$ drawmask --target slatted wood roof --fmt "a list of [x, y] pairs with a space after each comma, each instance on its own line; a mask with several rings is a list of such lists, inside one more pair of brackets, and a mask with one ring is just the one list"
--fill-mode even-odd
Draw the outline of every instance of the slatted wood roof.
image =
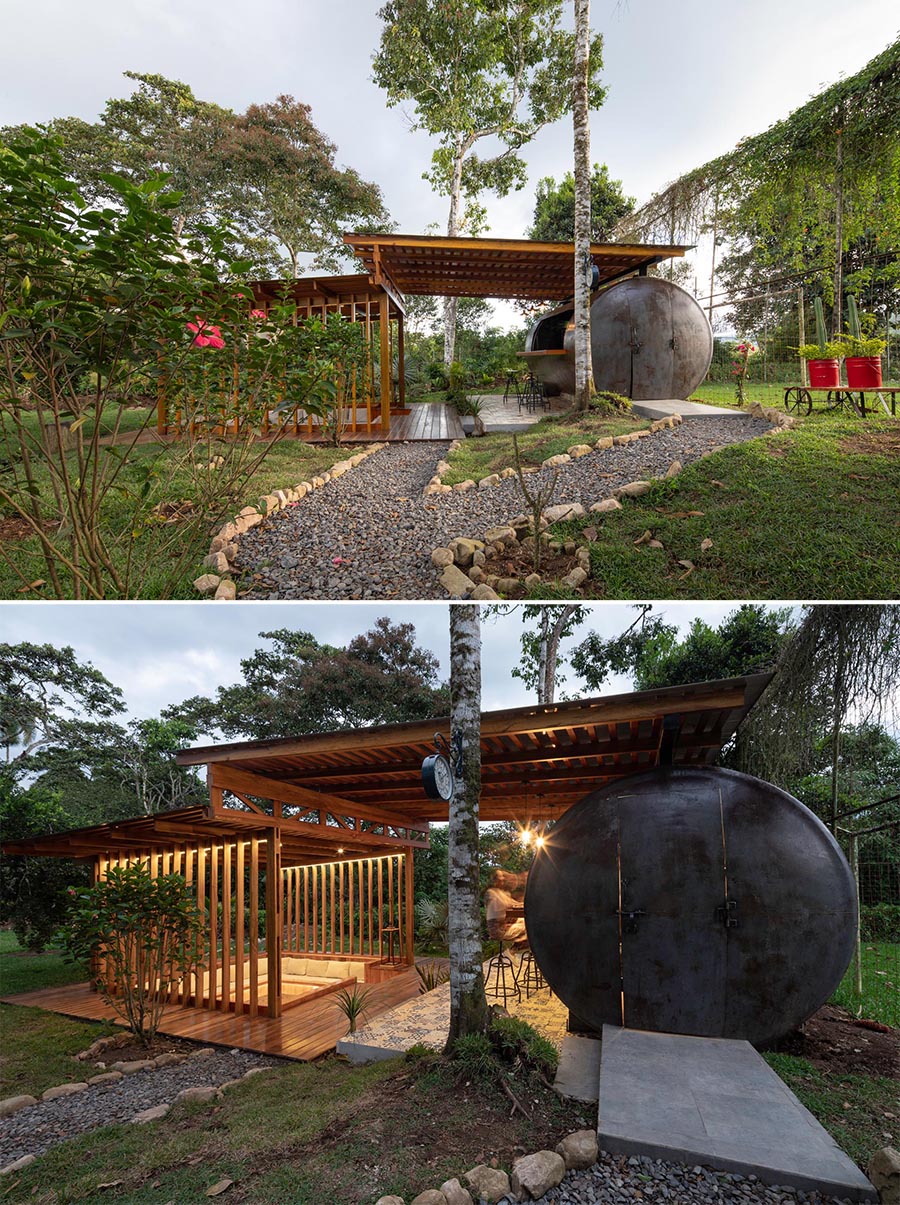
[[[725, 680], [483, 713], [481, 730], [482, 784], [481, 821], [514, 820], [524, 824], [554, 819], [594, 789], [657, 766], [667, 755], [675, 766], [711, 764], [772, 678], [768, 673]], [[420, 776], [422, 759], [434, 751], [434, 733], [450, 734], [449, 719], [445, 718], [272, 740], [221, 744], [185, 750], [176, 757], [181, 766], [207, 765], [211, 786], [231, 781], [240, 792], [284, 801], [284, 817], [313, 802], [329, 813], [355, 816], [363, 821], [352, 836], [335, 827], [281, 828], [285, 864], [334, 859], [338, 842], [347, 846], [345, 857], [378, 856], [391, 852], [383, 840], [417, 844], [421, 834], [401, 827], [447, 820], [447, 804], [426, 798]], [[224, 836], [276, 820], [245, 812], [226, 813], [212, 804], [3, 845], [4, 852], [75, 856]], [[377, 841], [368, 846], [364, 829], [376, 817], [384, 817]]]
[[[400, 294], [510, 298], [539, 301], [570, 298], [573, 294], [574, 244], [508, 239], [450, 238], [437, 236], [345, 234], [343, 239], [361, 259], [374, 281], [387, 280]], [[602, 285], [671, 258], [683, 256], [689, 248], [682, 245], [602, 244], [591, 245], [591, 255], [599, 270]]]
[[[384, 289], [363, 272], [353, 274], [302, 277], [288, 283], [283, 280], [261, 280], [252, 282], [255, 303], [259, 305], [281, 301], [287, 296], [296, 305], [305, 306], [348, 307], [354, 304], [363, 305], [368, 301], [379, 302], [385, 295]], [[397, 317], [400, 312], [395, 300], [389, 299], [390, 317]]]

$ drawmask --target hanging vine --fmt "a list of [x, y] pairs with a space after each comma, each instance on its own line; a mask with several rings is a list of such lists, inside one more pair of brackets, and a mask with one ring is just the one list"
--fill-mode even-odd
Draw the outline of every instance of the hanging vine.
[[894, 259], [900, 243], [900, 42], [898, 38], [859, 72], [832, 85], [762, 133], [742, 140], [733, 150], [681, 176], [621, 223], [619, 237], [658, 242], [691, 241], [715, 227], [734, 246], [751, 243], [756, 256], [769, 257], [772, 269], [815, 271], [818, 287], [834, 310], [834, 326], [840, 327], [843, 255], [851, 244], [864, 238], [874, 254], [886, 253]]

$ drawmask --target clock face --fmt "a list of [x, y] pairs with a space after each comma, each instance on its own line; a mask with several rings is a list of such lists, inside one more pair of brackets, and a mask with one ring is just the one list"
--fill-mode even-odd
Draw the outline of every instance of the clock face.
[[422, 770], [423, 783], [426, 792], [431, 798], [450, 799], [453, 793], [454, 785], [453, 773], [449, 761], [444, 756], [437, 754], [424, 759]]

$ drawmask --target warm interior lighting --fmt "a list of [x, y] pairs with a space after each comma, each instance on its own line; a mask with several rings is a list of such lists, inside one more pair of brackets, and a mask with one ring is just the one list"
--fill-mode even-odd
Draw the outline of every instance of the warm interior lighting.
[[528, 846], [531, 840], [532, 835], [529, 829], [523, 829], [520, 833], [519, 837], [520, 841], [523, 846]]
[[535, 844], [536, 848], [541, 849], [545, 846], [545, 837], [542, 835], [538, 835], [535, 839]]
[[345, 852], [343, 847], [338, 847], [337, 850], [337, 854], [340, 855], [344, 854], [344, 852]]

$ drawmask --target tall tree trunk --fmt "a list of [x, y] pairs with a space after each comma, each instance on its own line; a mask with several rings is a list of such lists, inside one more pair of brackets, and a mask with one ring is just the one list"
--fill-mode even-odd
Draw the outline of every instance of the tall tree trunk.
[[481, 783], [480, 743], [481, 681], [480, 651], [481, 647], [479, 608], [468, 604], [450, 604], [450, 652], [451, 730], [462, 737], [462, 768], [449, 810], [448, 878], [450, 981], [450, 1023], [446, 1049], [449, 1054], [456, 1039], [465, 1034], [484, 1030], [488, 1021], [488, 1010], [484, 990], [480, 925], [478, 867], [478, 818]]
[[[460, 224], [461, 186], [463, 162], [468, 147], [463, 141], [457, 145], [450, 191], [450, 208], [448, 216], [447, 237], [458, 237]], [[444, 297], [443, 302], [444, 336], [444, 364], [448, 370], [455, 357], [455, 345], [458, 299], [454, 297]]]
[[591, 274], [590, 250], [591, 234], [591, 179], [588, 93], [590, 30], [590, 0], [575, 0], [575, 30], [576, 36], [573, 80], [574, 171], [575, 191], [574, 226], [575, 251], [574, 258], [574, 310], [575, 410], [587, 410], [593, 390], [590, 323], [590, 296]]
[[539, 663], [538, 696], [538, 704], [552, 704], [555, 700], [555, 678], [560, 640], [569, 618], [578, 610], [578, 604], [565, 606], [556, 610], [556, 618], [551, 622], [551, 610], [549, 606], [542, 607]]

